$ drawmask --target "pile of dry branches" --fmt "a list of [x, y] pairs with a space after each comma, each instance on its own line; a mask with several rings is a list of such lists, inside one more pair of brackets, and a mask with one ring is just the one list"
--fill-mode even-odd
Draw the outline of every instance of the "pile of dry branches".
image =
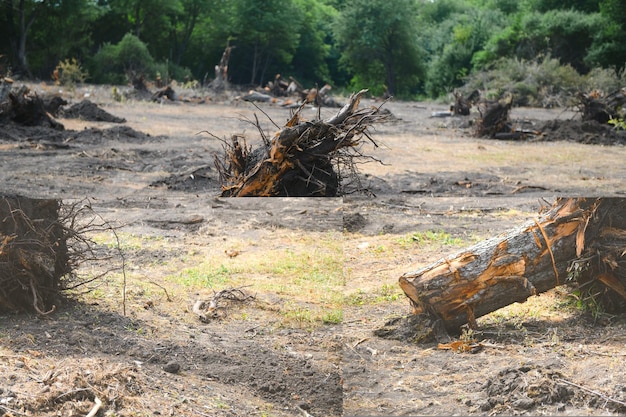
[[102, 277], [105, 273], [86, 278], [78, 276], [75, 272], [77, 266], [84, 262], [103, 259], [103, 255], [97, 255], [94, 251], [95, 245], [85, 237], [87, 233], [99, 230], [110, 230], [110, 226], [95, 216], [88, 205], [78, 203], [66, 206], [56, 199], [33, 199], [21, 196], [0, 196], [0, 311], [30, 311], [43, 315], [51, 313], [62, 300], [62, 293], [94, 281]]
[[223, 158], [216, 156], [215, 161], [219, 173], [222, 186], [222, 196], [242, 197], [247, 196], [336, 196], [346, 192], [344, 178], [356, 181], [358, 189], [362, 189], [359, 184], [356, 166], [357, 160], [363, 158], [373, 159], [362, 154], [359, 149], [364, 136], [377, 146], [368, 133], [368, 129], [373, 123], [384, 120], [384, 116], [379, 107], [358, 109], [360, 99], [368, 90], [363, 90], [351, 96], [349, 102], [334, 116], [327, 120], [321, 120], [318, 112], [318, 120], [305, 121], [301, 115], [302, 106], [293, 115], [284, 127], [269, 140], [259, 128], [263, 141], [262, 146], [253, 150], [246, 145], [245, 139], [233, 136], [230, 143], [225, 143]]

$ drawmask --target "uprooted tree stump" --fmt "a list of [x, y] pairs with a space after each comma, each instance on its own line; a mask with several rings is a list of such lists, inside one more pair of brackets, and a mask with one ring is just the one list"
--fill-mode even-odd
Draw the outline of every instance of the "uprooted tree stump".
[[[86, 238], [86, 233], [112, 230], [109, 225], [93, 214], [88, 204], [78, 203], [67, 205], [56, 199], [36, 199], [14, 195], [0, 195], [0, 311], [9, 311], [13, 312], [26, 311], [42, 315], [50, 314], [62, 302], [67, 291], [96, 281], [107, 273], [120, 268], [113, 266], [104, 273], [81, 278], [76, 272], [76, 268], [83, 262], [102, 260], [101, 256], [95, 254], [93, 242]], [[109, 255], [105, 255], [108, 265], [115, 264]]]
[[626, 104], [626, 88], [610, 92], [607, 96], [595, 91], [588, 94], [579, 93], [578, 98], [579, 102], [578, 106], [581, 113], [582, 120], [586, 121], [593, 120], [602, 124], [606, 124], [611, 120], [623, 115], [624, 107]]
[[477, 102], [480, 97], [480, 92], [477, 90], [473, 90], [466, 98], [463, 94], [457, 91], [454, 92], [455, 101], [453, 105], [451, 105], [450, 111], [455, 115], [461, 115], [465, 116], [470, 115], [471, 107]]
[[66, 242], [66, 230], [59, 220], [60, 201], [52, 199], [34, 199], [18, 196], [2, 196], [0, 200], [0, 310], [16, 311], [23, 310], [31, 310], [41, 314], [46, 314], [54, 310], [59, 294], [63, 287], [62, 278], [71, 271], [70, 258]]
[[478, 108], [480, 116], [477, 120], [475, 126], [475, 135], [478, 137], [496, 138], [498, 134], [509, 133], [512, 131], [509, 114], [512, 106], [512, 96], [510, 95], [500, 100], [492, 101], [484, 100], [479, 103]]
[[19, 87], [14, 87], [6, 91], [6, 97], [0, 97], [0, 122], [4, 119], [8, 119], [15, 123], [26, 126], [45, 126], [60, 130], [64, 130], [64, 126], [58, 122], [47, 112], [45, 103], [36, 93], [24, 85]]
[[283, 196], [335, 196], [339, 194], [342, 176], [358, 181], [355, 159], [368, 158], [358, 150], [364, 136], [376, 145], [366, 130], [373, 123], [381, 120], [385, 117], [377, 107], [358, 109], [360, 100], [367, 90], [363, 90], [350, 96], [350, 101], [334, 116], [326, 120], [304, 121], [301, 115], [302, 106], [293, 115], [284, 127], [271, 139], [267, 138], [259, 128], [263, 141], [262, 146], [252, 150], [241, 137], [233, 136], [230, 143], [225, 142], [223, 158], [215, 157], [215, 162], [219, 173], [222, 186], [221, 196], [241, 197], [248, 196], [256, 197]]
[[549, 290], [557, 286], [574, 282], [590, 296], [600, 298], [614, 310], [624, 311], [626, 303], [626, 199], [601, 198], [597, 199], [573, 198], [558, 200], [552, 208], [537, 219], [498, 237], [491, 238], [416, 271], [403, 274], [399, 279], [399, 285], [410, 300], [414, 314], [431, 316], [440, 320], [448, 331], [458, 333], [461, 326], [467, 324], [476, 329], [476, 318], [516, 302], [523, 302], [529, 297]]

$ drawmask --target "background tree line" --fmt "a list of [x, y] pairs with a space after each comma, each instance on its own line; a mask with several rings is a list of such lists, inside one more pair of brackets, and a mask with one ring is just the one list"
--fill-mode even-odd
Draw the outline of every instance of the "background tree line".
[[[529, 63], [571, 79], [602, 69], [618, 76], [623, 75], [626, 62], [626, 2], [622, 0], [117, 0], [2, 0], [0, 14], [0, 70], [48, 81], [61, 62], [79, 64], [87, 81], [95, 83], [125, 83], [130, 75], [142, 74], [152, 80], [159, 74], [164, 79], [209, 81], [227, 43], [233, 47], [229, 68], [230, 81], [234, 84], [264, 85], [278, 73], [294, 77], [306, 85], [329, 83], [338, 88], [355, 89], [367, 87], [376, 95], [388, 94], [407, 98], [440, 96], [469, 82], [484, 83], [490, 70], [498, 76], [528, 78], [529, 74], [514, 73]], [[544, 73], [546, 87], [553, 81]], [[523, 88], [534, 88], [525, 83]]]

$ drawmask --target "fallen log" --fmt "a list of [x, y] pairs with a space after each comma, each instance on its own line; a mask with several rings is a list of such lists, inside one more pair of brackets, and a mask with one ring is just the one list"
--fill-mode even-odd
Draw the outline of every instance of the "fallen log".
[[[429, 314], [441, 320], [449, 332], [458, 333], [461, 326], [469, 324], [470, 328], [476, 328], [476, 318], [516, 302], [523, 302], [529, 297], [546, 291], [575, 279], [581, 286], [589, 283], [602, 284], [605, 291], [611, 293], [613, 301], [623, 308], [626, 295], [626, 199], [596, 199], [573, 198], [558, 200], [552, 208], [537, 219], [504, 234], [484, 241], [416, 271], [403, 274], [398, 283], [409, 299], [415, 314]], [[577, 273], [572, 273], [571, 265], [577, 265]], [[610, 239], [609, 243], [601, 239]]]

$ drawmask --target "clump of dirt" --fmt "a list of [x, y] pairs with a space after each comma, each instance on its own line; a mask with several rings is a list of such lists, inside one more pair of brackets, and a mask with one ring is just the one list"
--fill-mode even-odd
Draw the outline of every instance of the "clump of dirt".
[[358, 213], [347, 213], [344, 215], [343, 222], [344, 229], [349, 232], [356, 232], [362, 229], [367, 223], [367, 221], [363, 215], [357, 212]]
[[125, 123], [126, 119], [117, 117], [107, 112], [94, 103], [89, 100], [84, 100], [66, 109], [61, 109], [60, 113], [62, 117], [69, 118], [69, 119], [76, 118], [88, 121], [120, 123]]
[[550, 141], [572, 141], [585, 144], [608, 145], [606, 146], [626, 144], [626, 131], [617, 130], [606, 124], [602, 124], [592, 120], [587, 121], [577, 120], [564, 120], [554, 119], [546, 122], [540, 129], [542, 134], [539, 140]]
[[382, 327], [375, 329], [373, 333], [377, 336], [385, 339], [396, 340], [411, 343], [425, 343], [432, 342], [436, 340], [445, 341], [449, 339], [441, 323], [439, 323], [426, 314], [420, 314], [393, 318], [384, 323]]
[[79, 132], [68, 132], [68, 137], [76, 141], [97, 144], [110, 140], [114, 140], [126, 142], [141, 143], [157, 140], [160, 138], [155, 138], [148, 134], [134, 130], [133, 128], [126, 126], [115, 126], [107, 129], [89, 128]]
[[564, 407], [574, 396], [574, 390], [564, 382], [563, 375], [549, 366], [541, 366], [530, 364], [517, 367], [507, 367], [499, 371], [496, 377], [487, 381], [483, 388], [487, 395], [487, 400], [478, 407], [484, 412], [489, 411], [493, 413], [511, 412], [511, 410], [530, 410], [539, 405], [560, 404]]

